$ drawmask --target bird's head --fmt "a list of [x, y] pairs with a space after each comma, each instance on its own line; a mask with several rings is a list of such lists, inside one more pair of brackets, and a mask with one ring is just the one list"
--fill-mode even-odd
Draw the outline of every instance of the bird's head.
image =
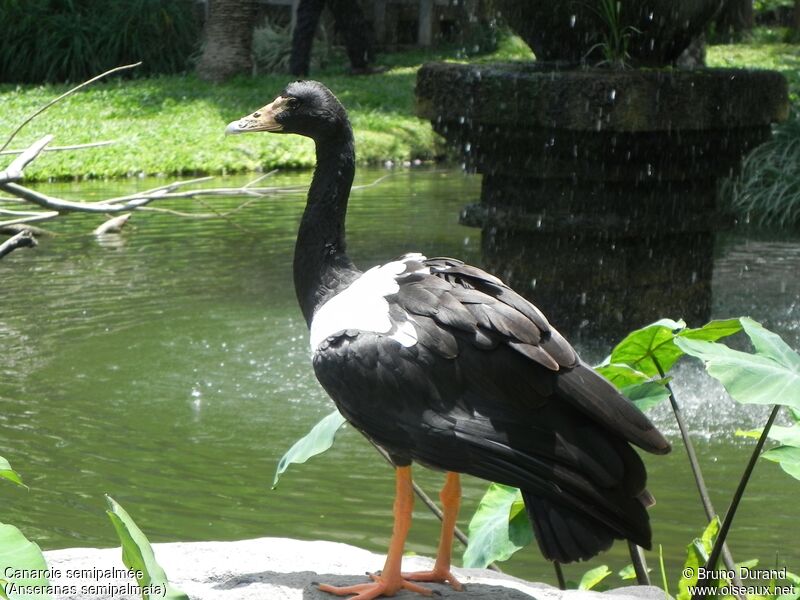
[[255, 112], [229, 124], [226, 128], [226, 134], [233, 134], [264, 131], [278, 133], [293, 133], [319, 140], [331, 136], [345, 128], [349, 130], [349, 124], [344, 107], [327, 87], [317, 81], [296, 81], [291, 83], [270, 103]]

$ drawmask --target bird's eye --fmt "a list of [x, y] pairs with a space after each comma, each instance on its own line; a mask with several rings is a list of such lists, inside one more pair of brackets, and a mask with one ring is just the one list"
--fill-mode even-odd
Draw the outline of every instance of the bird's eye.
[[286, 100], [286, 104], [287, 108], [293, 110], [299, 107], [300, 106], [300, 102], [297, 98], [291, 97]]

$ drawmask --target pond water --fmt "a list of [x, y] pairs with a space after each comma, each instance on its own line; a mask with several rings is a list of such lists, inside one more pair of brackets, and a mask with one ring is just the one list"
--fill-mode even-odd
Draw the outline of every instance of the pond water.
[[[31, 491], [0, 485], [0, 520], [15, 524], [44, 548], [117, 545], [114, 532], [104, 512], [104, 494], [110, 494], [128, 510], [153, 541], [242, 539], [270, 535], [341, 541], [384, 552], [389, 537], [393, 473], [357, 433], [347, 428], [329, 453], [289, 470], [275, 491], [270, 489], [276, 463], [285, 450], [333, 407], [313, 377], [308, 355], [307, 333], [294, 299], [290, 263], [295, 233], [304, 202], [302, 193], [258, 200], [227, 219], [195, 220], [157, 213], [136, 213], [123, 234], [97, 239], [89, 233], [99, 221], [75, 216], [50, 226], [59, 236], [44, 239], [36, 251], [19, 250], [0, 262], [0, 453], [22, 474]], [[458, 210], [479, 197], [479, 179], [456, 171], [398, 171], [378, 185], [353, 192], [348, 223], [351, 255], [363, 267], [411, 250], [455, 256], [481, 266], [480, 231], [458, 225]], [[722, 234], [716, 242], [712, 288], [714, 317], [749, 314], [777, 331], [796, 348], [800, 340], [800, 236], [785, 238], [738, 232]], [[716, 506], [723, 512], [753, 444], [733, 436], [735, 429], [760, 426], [767, 416], [763, 410], [737, 407], [695, 364], [680, 365], [674, 386], [683, 404]], [[738, 561], [758, 557], [768, 567], [777, 559], [799, 570], [797, 497], [800, 485], [771, 463], [760, 462], [729, 541]], [[676, 447], [669, 457], [647, 457], [651, 490], [659, 501], [652, 511], [655, 544], [662, 545], [670, 579], [676, 581], [688, 541], [703, 529], [704, 519], [672, 416], [664, 406], [652, 415]], [[71, 197], [102, 197], [164, 184], [160, 181], [39, 185], [37, 189]], [[439, 524], [419, 503], [408, 549], [416, 553], [435, 554]], [[532, 547], [517, 554], [504, 568], [515, 575], [553, 581], [550, 567]], [[464, 528], [486, 484], [468, 479], [461, 523]], [[595, 362], [609, 350], [614, 340], [582, 339], [577, 347]], [[617, 543], [612, 551], [589, 563], [619, 569], [628, 563], [624, 546]], [[442, 477], [417, 468], [418, 480], [434, 497]], [[272, 177], [274, 185], [308, 183], [310, 173], [289, 173]], [[240, 199], [204, 200], [201, 210], [234, 208]], [[370, 183], [387, 172], [362, 169], [356, 183]], [[178, 209], [197, 208], [199, 200], [186, 200], [160, 205]], [[568, 578], [578, 578], [588, 565], [568, 566]], [[242, 178], [228, 178], [224, 185], [241, 184]], [[657, 553], [648, 554], [652, 566], [657, 567]]]

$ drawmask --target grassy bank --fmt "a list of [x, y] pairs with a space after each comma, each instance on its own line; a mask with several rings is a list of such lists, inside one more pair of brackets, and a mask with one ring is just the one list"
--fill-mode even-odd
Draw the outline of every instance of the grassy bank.
[[[55, 152], [44, 154], [25, 171], [29, 179], [84, 177], [116, 177], [143, 174], [165, 174], [170, 175], [231, 172], [279, 167], [303, 167], [313, 165], [313, 146], [309, 141], [290, 136], [267, 135], [227, 138], [223, 137], [224, 125], [270, 102], [288, 81], [287, 77], [270, 75], [219, 85], [205, 83], [192, 76], [115, 81], [95, 86], [55, 106], [29, 125], [11, 145], [19, 149], [48, 132], [55, 135], [53, 146], [115, 139], [115, 144], [107, 147], [70, 152]], [[413, 116], [413, 68], [402, 68], [381, 76], [380, 80], [337, 77], [320, 77], [334, 89], [351, 110], [361, 161], [375, 161], [389, 158], [428, 157], [433, 153], [434, 137], [429, 125]], [[67, 89], [63, 86], [0, 88], [2, 111], [0, 137], [5, 138], [26, 115]]]
[[[173, 176], [206, 173], [216, 174], [260, 169], [306, 167], [313, 165], [313, 144], [294, 136], [264, 135], [225, 138], [222, 133], [226, 123], [252, 111], [271, 100], [290, 78], [285, 75], [262, 75], [217, 85], [202, 82], [192, 75], [130, 80], [118, 79], [95, 85], [55, 106], [29, 125], [15, 140], [11, 147], [21, 148], [46, 133], [55, 134], [54, 146], [115, 139], [115, 144], [102, 148], [44, 154], [26, 169], [28, 179], [86, 177], [117, 177], [158, 174]], [[437, 139], [427, 122], [414, 117], [414, 86], [417, 67], [429, 60], [461, 60], [461, 50], [454, 48], [435, 51], [415, 51], [381, 56], [381, 62], [391, 67], [387, 73], [368, 77], [343, 76], [344, 61], [339, 61], [326, 70], [313, 74], [332, 88], [349, 109], [356, 135], [360, 163], [376, 163], [388, 160], [428, 159], [435, 155]], [[792, 81], [795, 100], [800, 86], [798, 46], [784, 44], [734, 45], [709, 48], [710, 66], [744, 66], [781, 69]], [[22, 86], [0, 85], [0, 139], [4, 139], [26, 116], [68, 88], [64, 86]], [[496, 52], [472, 60], [485, 61], [532, 58], [531, 52], [516, 38], [505, 38]]]

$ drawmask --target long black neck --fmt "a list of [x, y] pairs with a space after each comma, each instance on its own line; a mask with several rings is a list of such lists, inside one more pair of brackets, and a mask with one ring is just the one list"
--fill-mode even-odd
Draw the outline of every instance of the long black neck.
[[353, 136], [349, 123], [345, 123], [335, 134], [316, 141], [316, 167], [308, 195], [307, 203], [301, 222], [295, 248], [294, 263], [294, 280], [297, 297], [304, 316], [309, 326], [315, 310], [331, 297], [354, 280], [358, 273], [346, 253], [345, 230], [345, 219], [348, 200], [355, 170], [355, 156]]

